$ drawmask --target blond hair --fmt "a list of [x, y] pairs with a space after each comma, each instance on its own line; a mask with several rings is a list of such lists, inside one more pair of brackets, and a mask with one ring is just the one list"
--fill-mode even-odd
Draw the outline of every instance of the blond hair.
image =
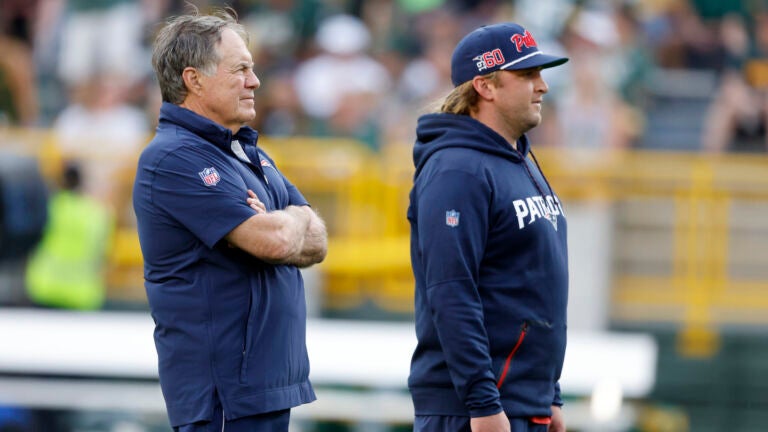
[[[473, 85], [473, 81], [470, 80], [459, 85], [443, 99], [435, 103], [435, 112], [442, 113], [447, 113], [459, 115], [469, 115], [476, 107], [478, 102], [479, 96]], [[491, 81], [494, 85], [498, 85], [499, 81], [498, 76], [499, 71], [495, 71], [483, 76]]]

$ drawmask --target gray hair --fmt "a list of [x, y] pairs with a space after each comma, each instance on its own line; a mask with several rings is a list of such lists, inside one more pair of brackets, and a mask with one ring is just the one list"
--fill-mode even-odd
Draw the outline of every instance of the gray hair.
[[200, 15], [196, 9], [190, 14], [171, 18], [160, 31], [155, 40], [152, 55], [152, 65], [156, 75], [161, 92], [163, 101], [175, 104], [181, 104], [186, 98], [188, 91], [183, 80], [182, 73], [185, 68], [190, 67], [197, 69], [206, 76], [215, 75], [217, 66], [220, 60], [220, 56], [216, 47], [221, 40], [221, 34], [226, 28], [235, 31], [248, 44], [248, 35], [243, 26], [237, 22], [237, 15], [233, 9], [215, 9], [210, 15]]

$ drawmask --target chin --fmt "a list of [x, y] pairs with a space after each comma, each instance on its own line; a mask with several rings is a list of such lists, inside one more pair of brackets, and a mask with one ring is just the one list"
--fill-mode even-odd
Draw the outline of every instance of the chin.
[[239, 117], [239, 119], [243, 124], [248, 123], [252, 121], [256, 118], [256, 114], [255, 111], [253, 111], [248, 113], [242, 113], [244, 114]]
[[542, 119], [540, 115], [535, 117], [531, 118], [529, 122], [527, 124], [527, 129], [529, 130], [534, 128], [541, 124]]

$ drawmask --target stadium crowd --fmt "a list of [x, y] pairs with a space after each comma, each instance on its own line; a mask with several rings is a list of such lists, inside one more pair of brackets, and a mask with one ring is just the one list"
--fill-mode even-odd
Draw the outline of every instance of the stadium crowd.
[[524, 23], [547, 49], [573, 58], [562, 70], [547, 72], [550, 90], [547, 114], [557, 119], [537, 134], [538, 145], [622, 148], [643, 146], [645, 131], [654, 126], [646, 114], [653, 110], [659, 70], [706, 71], [714, 78], [701, 119], [701, 142], [691, 146], [712, 151], [742, 148], [765, 151], [765, 61], [768, 51], [767, 2], [751, 0], [723, 2], [708, 0], [516, 0], [272, 0], [196, 1], [162, 0], [6, 0], [0, 7], [0, 46], [5, 54], [0, 61], [0, 121], [8, 125], [53, 128], [61, 139], [61, 145], [74, 151], [84, 137], [105, 137], [101, 151], [117, 156], [138, 150], [155, 122], [160, 99], [149, 65], [149, 45], [160, 23], [192, 4], [202, 9], [230, 5], [255, 37], [250, 42], [262, 84], [254, 127], [267, 136], [353, 137], [376, 151], [386, 145], [411, 145], [416, 115], [449, 90], [449, 52], [461, 36], [477, 25], [511, 20]]

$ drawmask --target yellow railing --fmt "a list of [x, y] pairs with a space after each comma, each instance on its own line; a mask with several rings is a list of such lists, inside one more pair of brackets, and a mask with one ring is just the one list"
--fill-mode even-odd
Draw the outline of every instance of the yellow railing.
[[[536, 151], [547, 177], [567, 207], [582, 202], [602, 201], [613, 214], [615, 247], [612, 258], [611, 318], [623, 322], [666, 322], [684, 327], [683, 348], [692, 354], [710, 351], [714, 342], [711, 330], [723, 325], [768, 325], [768, 157], [760, 155], [729, 155], [719, 156], [662, 152], [595, 152], [545, 148]], [[331, 235], [328, 259], [318, 267], [322, 289], [321, 297], [325, 310], [340, 312], [377, 310], [385, 314], [406, 315], [411, 314], [413, 283], [410, 268], [406, 212], [413, 171], [410, 145], [394, 145], [376, 155], [352, 140], [287, 139], [264, 139], [260, 142], [274, 158], [279, 168], [304, 194], [327, 221]], [[110, 266], [112, 296], [143, 301], [144, 295], [141, 286], [141, 257], [133, 226], [125, 225], [116, 235]], [[46, 173], [55, 172], [55, 142], [45, 132], [0, 136], [3, 140], [38, 155]]]
[[[723, 324], [767, 324], [768, 317], [768, 272], [758, 271], [768, 268], [768, 159], [764, 156], [720, 156], [658, 152], [605, 153], [542, 148], [539, 158], [551, 182], [566, 204], [598, 200], [617, 206], [631, 204], [652, 209], [645, 220], [629, 216], [626, 224], [617, 228], [616, 237], [622, 238], [622, 234], [642, 238], [646, 230], [660, 241], [623, 245], [624, 250], [636, 249], [623, 258], [638, 267], [656, 267], [655, 271], [624, 269], [618, 259], [614, 262], [611, 317], [624, 321], [661, 321], [685, 325], [691, 340], [698, 342], [685, 348], [690, 351], [707, 350], [708, 329]], [[328, 260], [323, 267], [326, 275], [325, 298], [327, 307], [345, 309], [359, 307], [370, 301], [386, 310], [397, 313], [410, 311], [412, 292], [408, 255], [408, 228], [405, 217], [412, 172], [410, 150], [407, 145], [390, 149], [384, 155], [360, 155], [371, 159], [370, 163], [358, 162], [367, 171], [347, 178], [335, 178], [335, 198], [346, 204], [355, 223], [348, 226], [336, 223]], [[298, 178], [302, 170], [316, 159], [316, 154], [293, 151], [290, 144], [274, 142], [264, 145], [281, 147], [278, 164], [290, 178]], [[325, 217], [335, 221], [346, 220], [347, 215], [330, 212]], [[746, 268], [757, 275], [741, 275], [738, 268]], [[330, 141], [322, 151], [334, 145]], [[308, 188], [310, 201], [314, 191]]]

